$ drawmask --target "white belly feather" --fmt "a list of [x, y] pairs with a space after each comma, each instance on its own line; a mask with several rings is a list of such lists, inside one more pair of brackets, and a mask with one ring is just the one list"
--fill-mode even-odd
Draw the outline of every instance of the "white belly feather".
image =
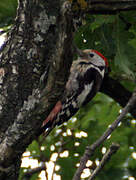
[[84, 90], [82, 92], [78, 97], [77, 100], [79, 108], [80, 107], [84, 101], [91, 90], [93, 85], [93, 81], [91, 84], [88, 84], [84, 86]]

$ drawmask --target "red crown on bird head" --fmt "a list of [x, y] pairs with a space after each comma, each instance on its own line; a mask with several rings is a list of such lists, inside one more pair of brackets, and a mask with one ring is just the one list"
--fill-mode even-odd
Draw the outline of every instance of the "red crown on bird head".
[[100, 56], [105, 62], [106, 66], [108, 66], [108, 61], [106, 57], [101, 54], [101, 53], [96, 50], [92, 50], [92, 52], [94, 52]]

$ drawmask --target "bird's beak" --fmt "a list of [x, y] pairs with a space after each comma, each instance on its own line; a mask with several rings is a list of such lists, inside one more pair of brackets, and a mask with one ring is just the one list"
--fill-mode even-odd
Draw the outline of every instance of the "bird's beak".
[[81, 50], [75, 46], [74, 45], [74, 49], [77, 55], [82, 58], [85, 57], [86, 57], [86, 53], [85, 53]]

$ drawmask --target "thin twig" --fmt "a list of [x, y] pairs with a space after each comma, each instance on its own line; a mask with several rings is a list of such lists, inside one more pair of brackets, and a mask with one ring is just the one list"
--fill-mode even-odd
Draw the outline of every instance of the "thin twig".
[[30, 178], [33, 174], [41, 172], [41, 171], [46, 169], [45, 163], [44, 162], [41, 166], [31, 169], [28, 170], [24, 175], [25, 178]]
[[118, 125], [123, 119], [128, 112], [132, 109], [136, 102], [136, 88], [133, 93], [131, 98], [129, 100], [127, 104], [122, 110], [122, 112], [118, 117], [111, 125], [103, 134], [97, 141], [90, 146], [87, 146], [85, 151], [83, 155], [80, 160], [80, 165], [76, 171], [75, 176], [74, 174], [73, 180], [80, 180], [81, 173], [84, 171], [82, 170], [86, 168], [86, 164], [87, 162], [93, 154], [96, 148], [100, 146], [107, 138], [117, 127]]
[[110, 147], [109, 149], [103, 157], [99, 165], [100, 166], [97, 166], [95, 170], [94, 170], [92, 174], [88, 180], [93, 180], [102, 169], [106, 163], [110, 160], [111, 156], [116, 153], [120, 146], [118, 145], [120, 144], [117, 144], [113, 143]]

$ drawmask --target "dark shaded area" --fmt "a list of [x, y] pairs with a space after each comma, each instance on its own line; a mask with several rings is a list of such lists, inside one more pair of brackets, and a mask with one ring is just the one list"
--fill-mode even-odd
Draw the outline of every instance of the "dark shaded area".
[[[125, 106], [132, 94], [131, 92], [126, 89], [116, 80], [115, 80], [112, 78], [108, 76], [105, 76], [105, 77], [102, 84], [100, 91], [105, 94], [109, 96], [115, 100], [117, 102], [123, 107]], [[132, 114], [135, 119], [136, 117], [136, 109], [134, 108], [133, 108], [130, 113]]]

